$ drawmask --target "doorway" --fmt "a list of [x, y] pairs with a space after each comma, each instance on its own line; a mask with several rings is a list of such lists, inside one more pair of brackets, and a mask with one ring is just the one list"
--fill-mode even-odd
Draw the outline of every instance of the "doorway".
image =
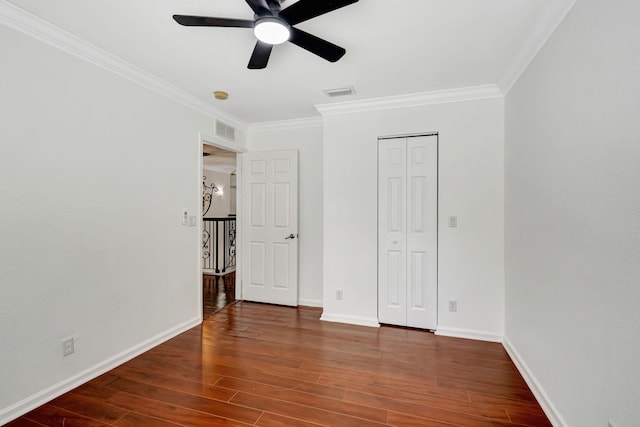
[[202, 297], [203, 320], [205, 320], [226, 306], [236, 302], [237, 228], [236, 213], [237, 183], [237, 153], [225, 148], [207, 141], [202, 141], [202, 183], [201, 234], [202, 238], [201, 249]]

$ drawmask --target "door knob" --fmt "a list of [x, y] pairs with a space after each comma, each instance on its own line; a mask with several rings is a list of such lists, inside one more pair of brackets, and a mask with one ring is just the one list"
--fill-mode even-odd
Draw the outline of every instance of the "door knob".
[[286, 240], [290, 239], [294, 239], [298, 236], [296, 234], [295, 236], [292, 232], [290, 235], [285, 238]]

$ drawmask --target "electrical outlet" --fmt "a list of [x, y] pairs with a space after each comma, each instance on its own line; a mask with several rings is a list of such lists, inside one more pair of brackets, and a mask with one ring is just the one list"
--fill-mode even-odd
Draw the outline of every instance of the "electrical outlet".
[[341, 290], [336, 290], [336, 300], [343, 300], [343, 291]]
[[457, 312], [457, 301], [455, 300], [449, 300], [448, 305], [450, 313], [451, 312]]
[[74, 353], [74, 338], [72, 337], [62, 341], [63, 351], [63, 357], [69, 356], [70, 355]]
[[457, 226], [457, 216], [449, 216], [448, 219], [448, 226], [452, 228], [456, 228]]

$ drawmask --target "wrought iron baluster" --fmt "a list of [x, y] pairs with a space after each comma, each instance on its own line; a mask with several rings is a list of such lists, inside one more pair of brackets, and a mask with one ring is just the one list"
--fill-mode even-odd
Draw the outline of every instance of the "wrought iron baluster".
[[236, 241], [236, 218], [203, 218], [203, 234], [202, 238], [203, 242], [202, 247], [203, 269], [208, 269], [212, 270], [216, 273], [225, 273], [236, 266], [236, 253], [235, 249]]

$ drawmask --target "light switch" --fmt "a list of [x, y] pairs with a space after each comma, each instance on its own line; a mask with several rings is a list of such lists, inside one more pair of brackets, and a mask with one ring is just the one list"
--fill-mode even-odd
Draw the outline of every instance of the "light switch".
[[448, 219], [448, 226], [452, 228], [458, 227], [457, 226], [457, 216], [449, 216]]

